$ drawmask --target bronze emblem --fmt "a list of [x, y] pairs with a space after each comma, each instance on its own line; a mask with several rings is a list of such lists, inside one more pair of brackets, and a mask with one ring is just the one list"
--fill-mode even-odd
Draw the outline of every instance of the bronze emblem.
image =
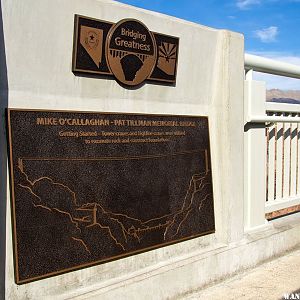
[[144, 24], [139, 21], [131, 19], [127, 19], [119, 22], [112, 27], [109, 33], [106, 45], [106, 55], [110, 70], [119, 81], [127, 85], [137, 85], [143, 82], [152, 73], [156, 60], [156, 52], [155, 41], [151, 33]]
[[88, 53], [96, 65], [99, 67], [101, 60], [102, 55], [102, 51], [103, 31], [100, 29], [98, 29], [85, 26], [81, 26], [80, 42], [81, 44]]
[[165, 72], [165, 73], [169, 75], [173, 75], [175, 72], [176, 63], [176, 59], [177, 55], [176, 54], [177, 46], [174, 44], [167, 43], [163, 42], [161, 46], [159, 47], [159, 51], [158, 68]]
[[72, 69], [74, 73], [90, 73], [109, 76], [114, 76], [120, 82], [129, 86], [135, 86], [140, 84], [146, 80], [151, 81], [174, 84], [176, 83], [177, 64], [179, 44], [179, 38], [149, 31], [147, 27], [140, 21], [132, 19], [125, 19], [115, 24], [82, 16], [75, 15], [75, 30], [74, 41], [73, 64]]

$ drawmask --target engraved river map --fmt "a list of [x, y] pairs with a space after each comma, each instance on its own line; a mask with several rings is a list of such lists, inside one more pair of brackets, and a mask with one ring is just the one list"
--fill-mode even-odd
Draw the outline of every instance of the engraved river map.
[[208, 123], [208, 119], [204, 117], [175, 116], [109, 113], [62, 112], [58, 111], [36, 111], [12, 109], [8, 111], [11, 180], [16, 282], [23, 283], [101, 263], [199, 236], [214, 232], [214, 218]]

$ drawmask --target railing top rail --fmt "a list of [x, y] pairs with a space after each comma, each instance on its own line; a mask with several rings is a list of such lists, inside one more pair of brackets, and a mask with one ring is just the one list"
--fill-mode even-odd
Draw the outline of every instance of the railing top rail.
[[254, 55], [249, 54], [245, 54], [245, 69], [247, 70], [251, 70], [266, 73], [283, 76], [287, 77], [296, 78], [300, 79], [300, 66], [294, 65], [292, 64], [266, 58]]
[[271, 102], [267, 102], [266, 101], [265, 106], [267, 112], [282, 113], [294, 113], [299, 114], [300, 112], [300, 105], [291, 104], [285, 103]]

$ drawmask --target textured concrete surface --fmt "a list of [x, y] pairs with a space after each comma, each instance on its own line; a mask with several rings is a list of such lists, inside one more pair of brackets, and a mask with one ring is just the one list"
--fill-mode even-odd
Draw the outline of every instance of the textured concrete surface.
[[292, 298], [296, 296], [290, 293], [297, 293], [300, 297], [300, 249], [299, 249], [286, 255], [261, 265], [251, 270], [233, 277], [216, 285], [210, 287], [180, 299], [204, 299], [215, 300], [244, 299], [285, 299], [284, 294], [289, 294], [289, 299], [299, 299], [297, 298]]
[[[0, 254], [5, 255], [5, 270], [0, 264], [0, 281], [0, 288], [5, 288], [7, 300], [30, 299], [73, 299], [84, 294], [87, 299], [91, 299], [91, 292], [99, 299], [153, 299], [154, 294], [161, 299], [197, 288], [208, 280], [213, 280], [221, 274], [233, 272], [244, 265], [244, 261], [239, 259], [229, 263], [227, 258], [222, 259], [223, 264], [218, 263], [219, 253], [230, 254], [224, 250], [212, 253], [211, 249], [219, 249], [219, 245], [237, 243], [244, 239], [244, 202], [243, 198], [244, 154], [243, 150], [244, 138], [243, 90], [244, 74], [244, 43], [243, 36], [237, 33], [209, 28], [156, 13], [134, 8], [109, 0], [27, 0], [26, 5], [20, 0], [0, 0], [2, 10], [6, 72], [0, 59], [0, 68], [1, 78], [7, 73], [8, 86], [7, 107], [11, 108], [108, 112], [203, 116], [209, 116], [210, 141], [213, 175], [213, 184], [216, 233], [111, 262], [18, 286], [15, 282], [14, 273], [9, 184], [7, 180], [6, 189], [1, 195], [1, 199], [6, 199], [7, 207], [1, 208], [0, 215], [6, 215], [6, 248]], [[180, 38], [180, 44], [176, 85], [172, 86], [146, 83], [137, 89], [125, 89], [114, 80], [92, 76], [76, 76], [71, 72], [73, 45], [74, 14], [115, 22], [125, 18], [132, 18], [140, 20], [152, 31], [175, 36]], [[5, 126], [0, 126], [0, 135], [5, 136]], [[1, 125], [5, 123], [4, 113], [0, 115]], [[6, 159], [2, 157], [0, 163], [6, 167], [7, 163]], [[1, 83], [0, 88], [1, 96], [6, 92]], [[155, 272], [155, 276], [148, 273], [149, 269]], [[266, 251], [261, 254], [269, 255]], [[197, 276], [201, 269], [201, 276]]]

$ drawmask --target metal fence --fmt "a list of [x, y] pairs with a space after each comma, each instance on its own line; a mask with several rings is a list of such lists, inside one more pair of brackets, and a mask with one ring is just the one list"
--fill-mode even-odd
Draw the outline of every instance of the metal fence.
[[245, 57], [245, 118], [245, 160], [246, 164], [245, 171], [245, 219], [246, 227], [251, 228], [260, 226], [266, 223], [266, 218], [269, 219], [300, 209], [300, 105], [276, 103], [266, 102], [266, 87], [264, 82], [256, 81], [252, 79], [252, 72], [255, 71], [295, 78], [300, 78], [300, 66], [298, 66], [252, 55], [246, 54]]

